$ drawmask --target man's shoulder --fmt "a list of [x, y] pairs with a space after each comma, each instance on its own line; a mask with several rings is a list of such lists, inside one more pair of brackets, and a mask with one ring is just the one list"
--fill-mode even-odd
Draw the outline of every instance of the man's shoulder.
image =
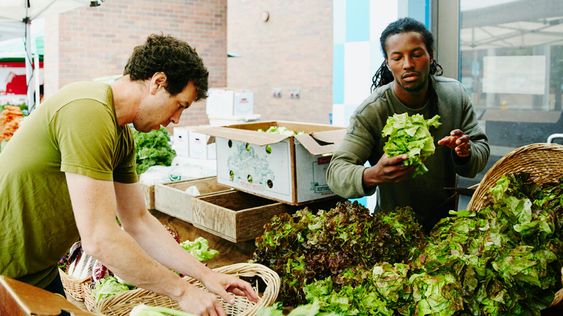
[[451, 78], [440, 76], [433, 76], [432, 78], [435, 86], [442, 87], [458, 88], [462, 87], [462, 84], [458, 80]]
[[455, 94], [464, 93], [465, 89], [461, 83], [457, 80], [451, 78], [439, 76], [434, 76], [433, 79], [433, 84], [435, 88], [435, 89], [439, 94], [443, 93], [447, 93], [447, 94], [451, 93]]
[[[83, 101], [96, 101], [99, 103], [105, 104], [106, 106], [110, 105], [113, 101], [111, 86], [106, 83], [90, 81], [81, 81], [72, 83], [66, 85], [62, 88], [52, 97], [60, 106], [66, 104]], [[48, 97], [47, 101], [49, 101]]]
[[376, 110], [385, 104], [389, 103], [387, 92], [390, 91], [391, 84], [388, 84], [377, 88], [372, 92], [370, 96], [361, 103], [356, 110], [356, 113], [361, 113], [370, 110]]

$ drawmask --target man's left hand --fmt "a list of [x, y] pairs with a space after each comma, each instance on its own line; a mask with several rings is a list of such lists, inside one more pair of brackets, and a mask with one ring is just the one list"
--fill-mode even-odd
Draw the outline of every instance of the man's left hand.
[[463, 158], [471, 156], [470, 136], [466, 135], [460, 129], [456, 129], [451, 131], [449, 136], [444, 137], [438, 141], [438, 145], [442, 145], [446, 146], [450, 148], [455, 152], [457, 156]]

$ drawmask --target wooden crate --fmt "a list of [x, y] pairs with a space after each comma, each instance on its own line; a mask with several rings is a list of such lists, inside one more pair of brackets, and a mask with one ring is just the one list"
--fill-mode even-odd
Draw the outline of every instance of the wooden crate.
[[155, 185], [151, 185], [140, 183], [144, 193], [146, 205], [149, 210], [155, 209]]
[[230, 187], [217, 183], [216, 177], [208, 177], [192, 180], [173, 182], [155, 185], [154, 191], [155, 201], [155, 209], [161, 212], [180, 219], [187, 222], [192, 223], [192, 216], [193, 202], [195, 197], [185, 192], [186, 189], [193, 186], [198, 190], [201, 196], [206, 196], [210, 194], [214, 194], [220, 192], [227, 192], [233, 190]]
[[275, 215], [290, 210], [287, 205], [274, 201], [239, 191], [231, 191], [199, 197], [193, 201], [193, 213], [192, 222], [194, 226], [230, 241], [236, 243], [254, 239], [263, 232], [263, 226]]

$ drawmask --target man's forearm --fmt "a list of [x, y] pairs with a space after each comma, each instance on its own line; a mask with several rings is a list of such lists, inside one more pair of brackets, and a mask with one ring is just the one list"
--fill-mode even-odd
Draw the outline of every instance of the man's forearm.
[[209, 269], [187, 252], [181, 248], [160, 222], [153, 216], [147, 212], [142, 217], [137, 220], [135, 225], [127, 231], [147, 253], [162, 264], [173, 270], [183, 274], [191, 276], [201, 281]]
[[85, 251], [101, 261], [114, 273], [127, 282], [146, 289], [175, 298], [183, 296], [187, 288], [185, 282], [176, 274], [149, 256], [137, 243], [131, 236], [121, 229], [117, 228], [101, 232], [83, 240]]

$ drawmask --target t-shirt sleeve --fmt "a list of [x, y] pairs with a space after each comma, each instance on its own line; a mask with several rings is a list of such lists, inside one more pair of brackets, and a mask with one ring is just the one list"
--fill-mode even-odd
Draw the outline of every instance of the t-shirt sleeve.
[[114, 181], [122, 183], [134, 183], [138, 181], [138, 176], [136, 170], [136, 154], [134, 140], [130, 127], [123, 127], [123, 134], [125, 147], [123, 149], [125, 152], [124, 156], [122, 160], [116, 167], [113, 174], [114, 176]]
[[52, 120], [51, 127], [61, 154], [61, 171], [78, 174], [101, 180], [113, 181], [113, 156], [116, 145], [116, 130], [113, 115], [108, 108], [98, 101], [87, 99], [82, 99], [70, 103], [60, 108]]

